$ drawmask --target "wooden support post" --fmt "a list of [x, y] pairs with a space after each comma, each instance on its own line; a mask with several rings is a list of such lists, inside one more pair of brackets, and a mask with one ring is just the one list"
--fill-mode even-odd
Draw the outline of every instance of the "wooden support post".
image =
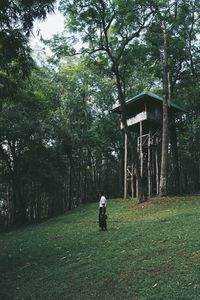
[[132, 163], [131, 170], [131, 188], [132, 198], [134, 198], [134, 185], [133, 181], [134, 175], [134, 168]]
[[156, 170], [156, 192], [158, 196], [159, 193], [159, 173], [158, 158], [158, 151], [157, 147], [158, 147], [158, 137], [157, 139], [157, 143], [156, 143], [157, 145], [156, 144], [155, 156]]
[[156, 184], [156, 179], [155, 164], [155, 149], [154, 146], [151, 150], [151, 194], [152, 196], [155, 192]]
[[139, 196], [139, 192], [138, 181], [136, 177], [136, 198], [140, 197]]
[[151, 196], [151, 173], [150, 166], [151, 168], [150, 164], [151, 158], [150, 141], [150, 134], [149, 132], [148, 141], [148, 167], [147, 165], [148, 169], [148, 195], [150, 199]]
[[124, 199], [128, 198], [127, 197], [127, 134], [125, 131], [125, 141], [124, 152], [125, 150], [124, 155]]
[[140, 148], [139, 151], [140, 149], [140, 174], [142, 178], [143, 174], [143, 156], [142, 141], [142, 135], [143, 131], [142, 127], [142, 123], [140, 120], [140, 140], [139, 138], [140, 142], [140, 146], [139, 144]]

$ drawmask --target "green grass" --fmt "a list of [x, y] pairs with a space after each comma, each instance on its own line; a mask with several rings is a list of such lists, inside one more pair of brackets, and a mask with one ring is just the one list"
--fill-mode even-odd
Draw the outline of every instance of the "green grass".
[[108, 232], [100, 232], [97, 223], [98, 207], [97, 203], [78, 208], [66, 214], [39, 224], [9, 232], [0, 235], [0, 299], [76, 299], [92, 300], [103, 299], [141, 299], [186, 299], [200, 299], [200, 242], [199, 238], [200, 230], [200, 196], [189, 197], [156, 199], [143, 204], [138, 204], [134, 201], [110, 200], [108, 208]]

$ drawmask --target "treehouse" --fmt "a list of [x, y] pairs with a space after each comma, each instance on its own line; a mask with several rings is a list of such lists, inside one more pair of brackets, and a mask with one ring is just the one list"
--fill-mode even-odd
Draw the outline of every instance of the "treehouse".
[[[144, 182], [146, 193], [149, 197], [159, 193], [159, 178], [161, 155], [162, 127], [162, 111], [163, 99], [160, 97], [150, 92], [143, 92], [128, 100], [125, 104], [127, 124], [130, 130], [134, 132], [137, 139], [137, 148], [140, 165], [140, 173]], [[131, 155], [129, 155], [127, 148], [127, 135], [125, 133], [124, 173], [124, 198], [126, 198], [128, 193], [133, 197], [138, 195], [138, 191], [135, 168], [134, 164], [131, 160]], [[169, 128], [174, 136], [176, 132], [174, 124], [175, 117], [179, 114], [184, 112], [184, 110], [173, 102], [169, 102]], [[113, 108], [113, 112], [121, 115], [121, 108], [119, 104]], [[123, 125], [121, 121], [120, 127], [123, 131]]]

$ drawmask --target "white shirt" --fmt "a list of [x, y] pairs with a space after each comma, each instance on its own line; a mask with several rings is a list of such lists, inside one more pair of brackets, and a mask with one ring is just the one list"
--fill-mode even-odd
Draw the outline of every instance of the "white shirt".
[[106, 208], [107, 201], [105, 197], [106, 196], [101, 196], [99, 203], [99, 207], [103, 207], [103, 203]]

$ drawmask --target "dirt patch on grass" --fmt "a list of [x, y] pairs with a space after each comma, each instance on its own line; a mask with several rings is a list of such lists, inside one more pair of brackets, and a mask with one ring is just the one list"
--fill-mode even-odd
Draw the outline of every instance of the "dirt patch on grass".
[[200, 250], [199, 250], [191, 256], [191, 260], [197, 262], [199, 262], [200, 260]]
[[154, 204], [152, 200], [147, 200], [146, 202], [140, 203], [136, 205], [132, 205], [128, 208], [132, 210], [133, 209], [141, 209], [150, 208], [154, 207]]

